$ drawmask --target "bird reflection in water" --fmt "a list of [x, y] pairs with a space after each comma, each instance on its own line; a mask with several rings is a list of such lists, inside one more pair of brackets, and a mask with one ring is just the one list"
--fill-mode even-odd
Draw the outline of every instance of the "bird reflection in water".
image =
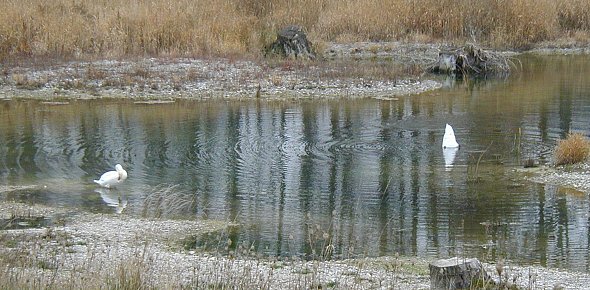
[[115, 212], [120, 215], [128, 205], [128, 201], [126, 197], [124, 197], [122, 193], [117, 190], [115, 190], [104, 188], [98, 188], [94, 191], [99, 193], [103, 201], [109, 206], [115, 208]]
[[443, 154], [445, 165], [445, 169], [448, 170], [449, 170], [453, 167], [457, 152], [458, 152], [458, 148], [446, 148], [444, 149], [443, 150]]

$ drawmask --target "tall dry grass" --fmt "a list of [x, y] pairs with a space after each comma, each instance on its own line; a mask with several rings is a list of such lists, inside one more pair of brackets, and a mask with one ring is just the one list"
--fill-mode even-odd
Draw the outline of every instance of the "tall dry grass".
[[312, 41], [389, 41], [393, 40], [450, 41], [475, 41], [497, 47], [524, 47], [540, 41], [549, 41], [574, 34], [589, 35], [590, 25], [590, 2], [585, 0], [368, 0], [350, 1], [328, 0], [238, 0], [155, 0], [151, 1], [131, 0], [5, 0], [0, 2], [0, 60], [15, 56], [57, 56], [74, 57], [95, 56], [106, 57], [148, 55], [175, 55], [190, 56], [259, 54], [263, 46], [272, 41], [276, 30], [287, 24], [299, 24], [306, 28]]

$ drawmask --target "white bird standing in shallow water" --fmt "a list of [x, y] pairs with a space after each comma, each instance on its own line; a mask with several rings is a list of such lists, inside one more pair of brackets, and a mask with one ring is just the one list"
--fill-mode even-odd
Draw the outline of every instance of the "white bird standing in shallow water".
[[99, 180], [94, 180], [94, 182], [105, 188], [111, 188], [116, 186], [124, 181], [127, 177], [127, 173], [122, 167], [119, 163], [115, 167], [116, 171], [109, 171], [105, 173], [101, 176]]
[[443, 139], [442, 145], [443, 149], [450, 148], [457, 148], [460, 146], [457, 142], [455, 136], [453, 128], [448, 124], [446, 124], [445, 133]]

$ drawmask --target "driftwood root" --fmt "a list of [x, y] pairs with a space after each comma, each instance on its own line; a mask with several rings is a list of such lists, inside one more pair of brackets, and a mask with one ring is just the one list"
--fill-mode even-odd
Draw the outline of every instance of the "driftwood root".
[[499, 53], [484, 50], [472, 44], [468, 44], [464, 48], [448, 51], [440, 52], [437, 61], [431, 65], [430, 70], [436, 73], [443, 73], [460, 75], [481, 76], [493, 74], [509, 74], [514, 64], [509, 58]]

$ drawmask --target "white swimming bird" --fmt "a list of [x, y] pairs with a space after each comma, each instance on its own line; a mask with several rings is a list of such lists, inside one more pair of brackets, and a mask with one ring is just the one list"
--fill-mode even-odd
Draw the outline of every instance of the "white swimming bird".
[[460, 146], [457, 142], [455, 136], [453, 128], [448, 124], [446, 124], [445, 133], [443, 139], [442, 145], [443, 149], [448, 148], [457, 148]]
[[105, 173], [101, 176], [99, 180], [94, 180], [94, 182], [105, 188], [111, 188], [116, 186], [123, 182], [127, 177], [127, 173], [122, 167], [119, 163], [115, 167], [116, 171], [109, 171]]

